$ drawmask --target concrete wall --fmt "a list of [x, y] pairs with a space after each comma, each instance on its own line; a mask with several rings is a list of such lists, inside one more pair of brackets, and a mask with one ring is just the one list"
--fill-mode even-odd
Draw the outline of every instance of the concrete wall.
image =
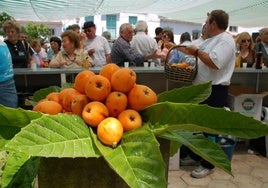
[[189, 32], [192, 37], [193, 31], [199, 31], [199, 37], [201, 32], [202, 26], [202, 24], [191, 23], [187, 22], [182, 22], [170, 20], [161, 20], [160, 25], [163, 28], [167, 28], [172, 29], [172, 30], [174, 34], [174, 42], [177, 44], [179, 44], [181, 34], [185, 32]]

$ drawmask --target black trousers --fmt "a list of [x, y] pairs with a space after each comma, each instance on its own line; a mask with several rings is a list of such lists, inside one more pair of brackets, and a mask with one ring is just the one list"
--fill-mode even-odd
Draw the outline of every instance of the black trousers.
[[[229, 86], [217, 85], [212, 85], [212, 90], [211, 94], [208, 99], [207, 99], [200, 104], [206, 104], [213, 107], [217, 107], [221, 108], [227, 105], [227, 100], [228, 96]], [[180, 149], [180, 156], [181, 158], [185, 158], [188, 155], [193, 159], [197, 161], [200, 161], [202, 166], [209, 169], [213, 169], [214, 167], [214, 165], [203, 159], [199, 156], [194, 153], [188, 148], [184, 146], [183, 145]], [[215, 141], [217, 136], [218, 135], [203, 134], [207, 137], [215, 137]]]

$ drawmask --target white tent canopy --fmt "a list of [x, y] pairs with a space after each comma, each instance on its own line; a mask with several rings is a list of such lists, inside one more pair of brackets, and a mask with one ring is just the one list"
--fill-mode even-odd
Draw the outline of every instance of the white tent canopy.
[[229, 15], [229, 25], [245, 27], [261, 27], [268, 26], [268, 0], [19, 0], [21, 1], [13, 0], [0, 0], [0, 12], [5, 12], [7, 13], [16, 19], [34, 21], [56, 21], [94, 15], [112, 14], [121, 13], [131, 13], [154, 14], [169, 19], [197, 23], [202, 23], [206, 20], [207, 12], [210, 12], [215, 9], [221, 9], [226, 11]]

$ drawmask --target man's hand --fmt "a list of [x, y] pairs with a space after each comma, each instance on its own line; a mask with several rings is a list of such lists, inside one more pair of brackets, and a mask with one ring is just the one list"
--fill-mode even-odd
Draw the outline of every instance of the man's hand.
[[89, 49], [88, 51], [88, 55], [91, 56], [95, 53], [95, 49]]

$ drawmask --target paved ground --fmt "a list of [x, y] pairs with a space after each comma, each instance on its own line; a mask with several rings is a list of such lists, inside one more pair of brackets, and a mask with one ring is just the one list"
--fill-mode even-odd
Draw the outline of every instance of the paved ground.
[[224, 172], [220, 169], [216, 169], [214, 173], [204, 178], [200, 179], [192, 178], [189, 173], [196, 167], [181, 167], [178, 169], [169, 171], [168, 188], [268, 188], [268, 158], [262, 156], [257, 154], [249, 154], [246, 148], [243, 150], [236, 150], [234, 155], [232, 159], [232, 170], [233, 176], [230, 175]]

